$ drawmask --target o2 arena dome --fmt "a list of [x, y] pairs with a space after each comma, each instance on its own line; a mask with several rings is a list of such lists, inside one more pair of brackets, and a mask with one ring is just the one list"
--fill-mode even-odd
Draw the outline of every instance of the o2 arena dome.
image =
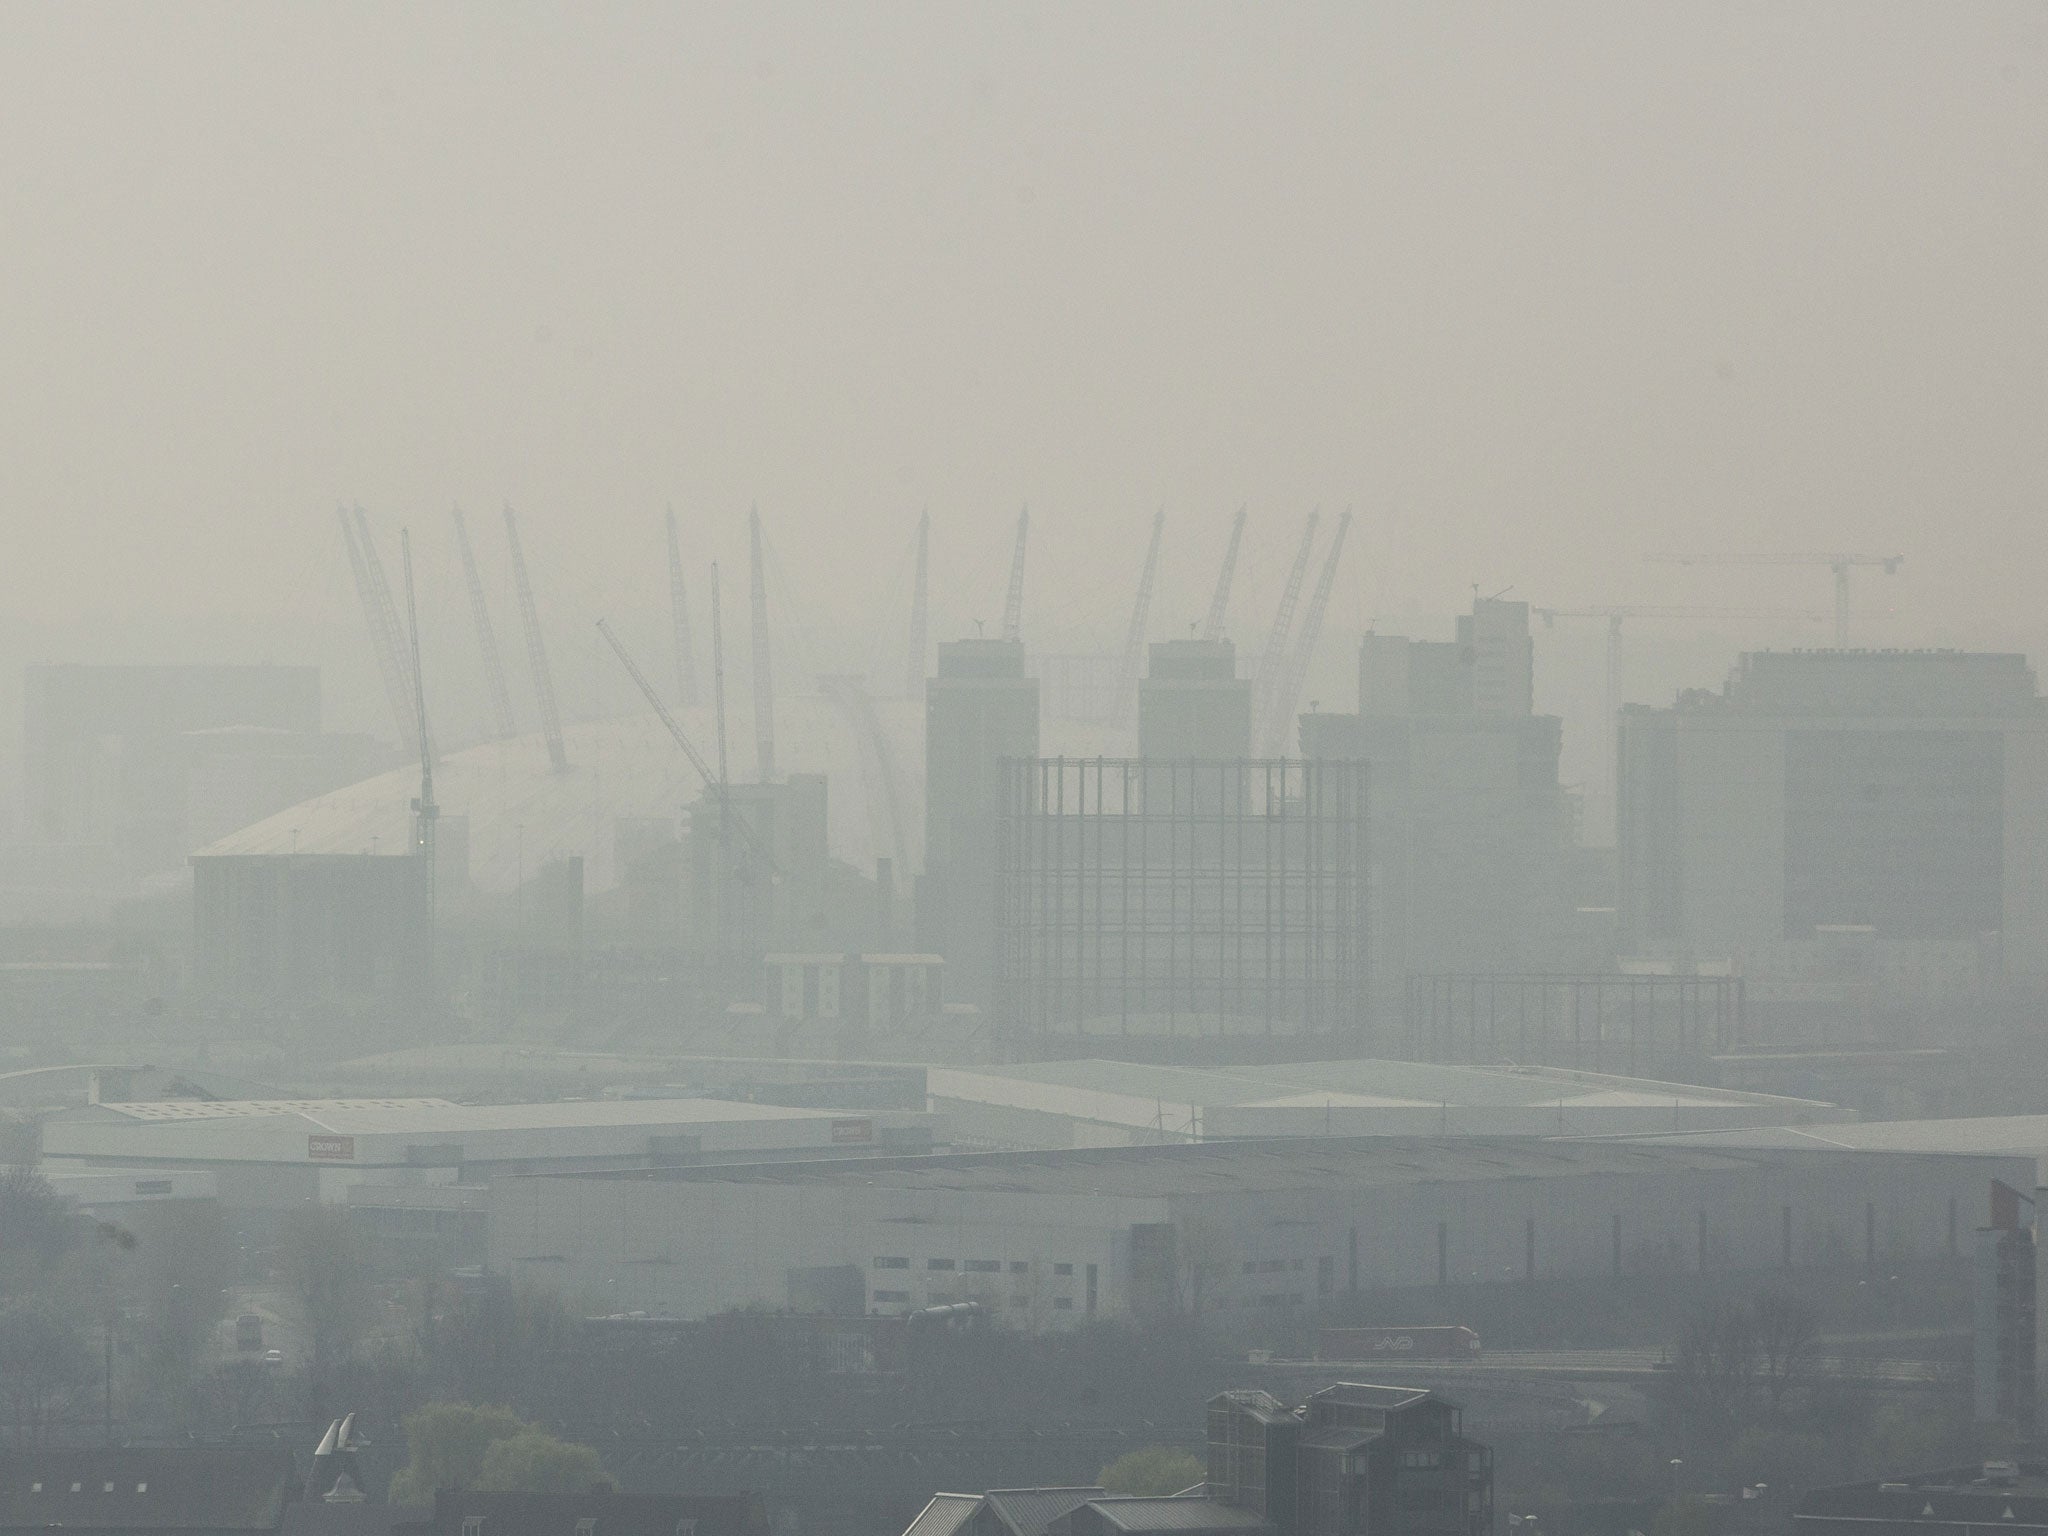
[[[468, 878], [478, 894], [510, 894], [546, 862], [580, 855], [586, 890], [596, 894], [618, 884], [619, 823], [652, 820], [677, 823], [705, 789], [688, 759], [652, 714], [565, 725], [566, 771], [554, 772], [545, 740], [536, 733], [471, 746], [442, 756], [434, 764], [434, 789], [444, 837], [466, 822]], [[922, 701], [883, 699], [859, 705], [816, 694], [778, 699], [775, 710], [777, 774], [828, 774], [829, 849], [833, 857], [870, 873], [877, 858], [892, 858], [899, 870], [912, 869], [921, 855], [923, 790]], [[419, 769], [410, 764], [300, 803], [202, 848], [195, 858], [308, 855], [403, 855], [409, 852], [413, 801], [419, 793]], [[752, 713], [743, 704], [728, 711], [729, 779], [737, 785], [756, 778]], [[674, 712], [693, 744], [715, 763], [716, 720], [709, 706]]]

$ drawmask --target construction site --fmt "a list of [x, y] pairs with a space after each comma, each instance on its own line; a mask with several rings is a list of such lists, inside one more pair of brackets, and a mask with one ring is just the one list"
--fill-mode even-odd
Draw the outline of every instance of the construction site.
[[[864, 656], [817, 645], [758, 510], [745, 517], [744, 635], [728, 635], [726, 584], [673, 511], [647, 529], [668, 597], [657, 647], [645, 611], [615, 616], [536, 582], [530, 522], [507, 505], [484, 540], [460, 511], [418, 536], [347, 505], [332, 525], [386, 717], [383, 735], [329, 731], [314, 669], [46, 668], [30, 678], [30, 842], [8, 852], [14, 901], [71, 902], [81, 919], [62, 934], [21, 932], [7, 1007], [86, 1031], [294, 1050], [341, 1026], [368, 1046], [504, 1039], [717, 1056], [973, 1063], [1095, 1056], [1216, 1064], [1375, 1054], [1462, 1064], [1508, 1060], [1810, 1092], [1810, 1078], [1735, 1060], [1928, 1045], [1961, 1011], [1994, 1036], [2048, 974], [2048, 920], [2024, 875], [2048, 850], [2030, 807], [2048, 782], [2048, 722], [2024, 658], [1853, 649], [1851, 573], [1897, 574], [1897, 556], [1651, 556], [1651, 564], [1805, 563], [1831, 578], [1835, 647], [1744, 655], [1725, 699], [1692, 692], [1661, 711], [1625, 699], [1624, 636], [1643, 626], [1726, 622], [1791, 633], [1826, 610], [1643, 604], [1552, 608], [1474, 591], [1469, 610], [1401, 632], [1333, 624], [1354, 517], [1214, 518], [1192, 538], [1207, 601], [1185, 629], [1159, 611], [1170, 518], [1152, 515], [1112, 649], [1071, 649], [1071, 599], [1047, 649], [1032, 645], [1029, 511], [986, 558], [998, 618], [947, 634], [968, 599], [931, 590], [933, 519], [907, 521], [902, 573]], [[1567, 723], [1538, 707], [1538, 656], [1584, 619], [1605, 646], [1595, 773], [1570, 774]], [[1908, 815], [1863, 825], [1842, 786], [1875, 764]], [[1783, 789], [1718, 767], [1731, 744], [1791, 755]], [[555, 662], [566, 650], [582, 668], [565, 702]], [[1240, 578], [1241, 555], [1260, 549], [1256, 602]]]

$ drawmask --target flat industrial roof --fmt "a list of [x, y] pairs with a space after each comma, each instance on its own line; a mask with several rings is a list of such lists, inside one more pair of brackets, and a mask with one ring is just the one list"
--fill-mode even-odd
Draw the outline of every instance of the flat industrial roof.
[[2048, 1115], [2015, 1115], [1862, 1122], [1820, 1125], [1742, 1128], [1674, 1133], [1628, 1139], [1713, 1148], [1764, 1149], [1819, 1147], [1859, 1151], [1944, 1152], [2048, 1158]]
[[968, 1097], [977, 1086], [1003, 1083], [1026, 1084], [1201, 1106], [1286, 1104], [1324, 1101], [1381, 1106], [1453, 1106], [1646, 1105], [1750, 1105], [1783, 1107], [1789, 1119], [1841, 1113], [1820, 1101], [1545, 1067], [1448, 1065], [1370, 1058], [1357, 1058], [1272, 1065], [1192, 1068], [1098, 1059], [966, 1068], [931, 1068], [931, 1093], [948, 1097], [947, 1083]]
[[831, 1111], [696, 1098], [567, 1101], [523, 1104], [463, 1105], [436, 1098], [388, 1099], [354, 1099], [238, 1101], [224, 1102], [188, 1101], [103, 1104], [62, 1117], [74, 1123], [125, 1119], [155, 1125], [241, 1119], [295, 1117], [335, 1134], [413, 1134], [748, 1122], [847, 1118]]
[[1364, 1136], [1287, 1138], [1052, 1150], [759, 1163], [574, 1173], [562, 1177], [794, 1185], [850, 1185], [991, 1194], [1075, 1194], [1156, 1199], [1187, 1194], [1290, 1191], [1316, 1187], [1390, 1187], [1410, 1184], [1629, 1175], [1666, 1172], [1736, 1172], [1789, 1159], [1847, 1158], [1854, 1149], [1720, 1149], [1652, 1141], [1474, 1137], [1457, 1139]]

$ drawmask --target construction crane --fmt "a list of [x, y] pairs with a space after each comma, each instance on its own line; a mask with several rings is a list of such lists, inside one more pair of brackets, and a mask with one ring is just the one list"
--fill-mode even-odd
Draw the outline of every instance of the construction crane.
[[1147, 617], [1154, 590], [1162, 543], [1165, 514], [1163, 506], [1155, 515], [1144, 565], [1127, 632], [1121, 663], [1107, 723], [1121, 727], [1131, 724], [1136, 707], [1139, 676], [1143, 660]]
[[1745, 619], [1788, 622], [1821, 622], [1824, 614], [1797, 610], [1728, 608], [1658, 605], [1613, 605], [1572, 608], [1533, 607], [1531, 611], [1549, 628], [1559, 620], [1584, 619], [1605, 620], [1606, 626], [1604, 709], [1606, 748], [1601, 787], [1612, 801], [1618, 767], [1618, 716], [1621, 706], [1624, 621], [1636, 620]]
[[1333, 590], [1346, 535], [1351, 522], [1351, 512], [1347, 509], [1341, 514], [1291, 655], [1268, 724], [1268, 739], [1275, 751], [1284, 756], [1286, 748], [1289, 722], [1295, 712]]
[[666, 511], [667, 552], [677, 681], [677, 698], [682, 707], [694, 707], [698, 701], [697, 679], [693, 659], [692, 640], [676, 519], [671, 505]]
[[398, 662], [398, 673], [407, 703], [405, 718], [407, 735], [411, 736], [413, 723], [410, 699], [412, 688], [409, 657], [392, 590], [376, 548], [364, 510], [358, 505], [353, 510], [359, 542], [387, 646]]
[[1009, 643], [1021, 641], [1021, 625], [1025, 567], [1029, 520], [1028, 506], [1019, 512], [1015, 540], [1006, 596], [1001, 638]]
[[915, 700], [922, 694], [926, 678], [926, 660], [928, 645], [928, 570], [929, 510], [920, 515], [918, 526], [905, 690], [904, 697]]
[[1850, 571], [1856, 567], [1879, 567], [1888, 575], [1895, 574], [1903, 562], [1903, 555], [1874, 555], [1831, 553], [1766, 553], [1762, 554], [1718, 554], [1696, 555], [1655, 554], [1644, 557], [1654, 563], [1741, 565], [1747, 566], [1822, 565], [1829, 567], [1834, 575], [1834, 642], [1837, 649], [1848, 649], [1850, 602]]
[[658, 719], [683, 753], [707, 790], [718, 798], [720, 806], [721, 836], [731, 828], [737, 831], [750, 857], [771, 874], [778, 872], [771, 856], [747, 818], [730, 816], [728, 787], [722, 777], [714, 778], [710, 765], [682, 729], [657, 692], [605, 620], [599, 620], [597, 627]]
[[569, 765], [557, 702], [538, 615], [518, 534], [516, 515], [508, 502], [503, 512], [530, 666], [539, 706], [543, 732], [554, 773], [567, 772]]
[[433, 763], [422, 679], [420, 643], [409, 532], [401, 529], [401, 550], [409, 636], [415, 727], [420, 746], [420, 793], [411, 806], [414, 816], [413, 852], [420, 859], [424, 914], [422, 996], [432, 998], [435, 968], [436, 876], [436, 826], [438, 811], [433, 792]]
[[892, 881], [910, 870], [906, 809], [893, 752], [862, 677], [855, 674], [823, 674], [817, 678], [821, 691], [839, 707], [855, 731], [871, 835], [892, 850]]
[[416, 748], [410, 691], [395, 631], [386, 628], [365, 554], [348, 507], [337, 507], [337, 513], [354, 582], [395, 726], [401, 741], [410, 748]]
[[719, 565], [714, 561], [711, 566], [711, 602], [716, 742], [718, 775], [717, 782], [723, 788], [728, 782], [728, 760], [721, 607], [721, 587]]
[[1254, 720], [1262, 722], [1270, 719], [1273, 701], [1283, 684], [1287, 662], [1287, 641], [1312, 551], [1319, 515], [1319, 510], [1309, 513], [1301, 544], [1291, 570], [1260, 664], [1254, 688]]
[[1234, 518], [1219, 578], [1201, 632], [1202, 640], [1213, 643], [1222, 639], [1227, 607], [1247, 514], [1242, 506]]
[[492, 703], [498, 739], [505, 740], [517, 734], [516, 721], [480, 574], [462, 510], [457, 506], [451, 512]]
[[750, 577], [752, 682], [757, 753], [757, 779], [762, 784], [772, 783], [776, 777], [774, 702], [771, 643], [768, 622], [766, 579], [761, 522], [756, 508], [749, 516], [751, 564]]

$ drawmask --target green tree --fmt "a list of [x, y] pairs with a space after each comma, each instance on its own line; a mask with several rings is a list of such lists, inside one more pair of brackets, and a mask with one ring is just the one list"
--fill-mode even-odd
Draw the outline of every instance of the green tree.
[[1139, 1496], [1162, 1496], [1179, 1492], [1203, 1481], [1207, 1473], [1203, 1463], [1187, 1452], [1166, 1446], [1150, 1446], [1127, 1452], [1101, 1470], [1097, 1481], [1108, 1493]]
[[572, 1350], [581, 1322], [553, 1291], [500, 1281], [460, 1295], [443, 1312], [435, 1313], [431, 1303], [420, 1335], [436, 1391], [457, 1399], [515, 1403], [523, 1407], [545, 1400], [556, 1386], [557, 1363]]
[[529, 1427], [508, 1409], [460, 1403], [430, 1403], [403, 1417], [402, 1425], [409, 1453], [408, 1463], [394, 1476], [389, 1493], [391, 1503], [430, 1504], [438, 1491], [467, 1489], [476, 1485], [491, 1443], [519, 1435]]
[[484, 1492], [575, 1493], [610, 1484], [596, 1451], [590, 1446], [565, 1442], [540, 1429], [529, 1427], [510, 1437], [493, 1441], [488, 1447], [474, 1487]]

